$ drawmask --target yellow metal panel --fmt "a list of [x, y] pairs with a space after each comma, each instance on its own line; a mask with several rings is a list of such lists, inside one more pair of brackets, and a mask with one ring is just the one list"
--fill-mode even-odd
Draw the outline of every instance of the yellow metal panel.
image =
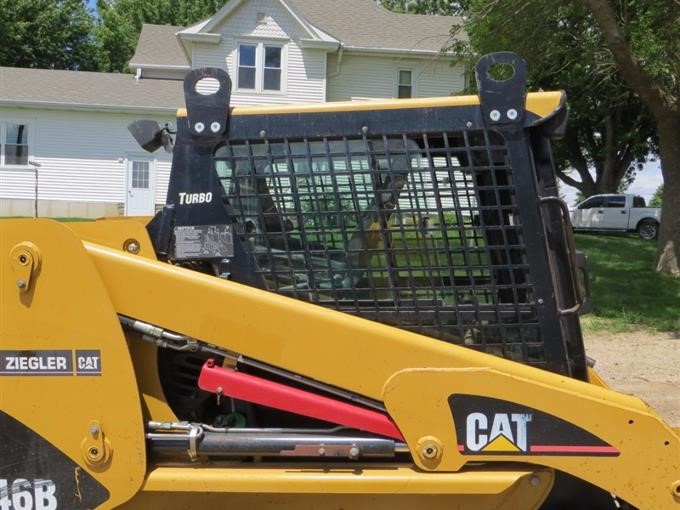
[[[471, 106], [479, 104], [479, 97], [474, 95], [466, 96], [451, 96], [428, 98], [398, 99], [384, 99], [361, 101], [351, 101], [278, 105], [248, 106], [241, 106], [232, 108], [231, 115], [239, 116], [246, 115], [316, 113], [323, 112], [329, 113], [351, 111], [366, 111], [423, 108], [436, 108], [456, 106]], [[526, 109], [540, 117], [547, 116], [559, 108], [564, 100], [564, 94], [560, 91], [546, 92], [531, 93], [527, 95]], [[179, 108], [177, 112], [177, 117], [187, 117], [186, 108]]]
[[[596, 386], [389, 326], [186, 269], [130, 255], [86, 242], [86, 248], [92, 256], [117, 311], [122, 314], [162, 326], [166, 328], [292, 371], [378, 400], [382, 399], [384, 383], [394, 374], [406, 368], [433, 367], [490, 367], [537, 381], [569, 388], [585, 394], [606, 391]], [[637, 398], [610, 392], [611, 398], [625, 405], [647, 410], [647, 406]]]
[[[453, 424], [448, 408], [442, 407], [442, 399], [462, 386], [481, 395], [499, 395], [512, 401], [533, 404], [608, 440], [623, 452], [619, 458], [590, 460], [579, 457], [532, 457], [527, 460], [542, 462], [596, 483], [639, 505], [659, 502], [657, 508], [667, 507], [671, 498], [670, 483], [680, 478], [680, 440], [641, 400], [600, 387], [408, 332], [246, 286], [119, 252], [89, 243], [85, 243], [107, 287], [115, 307], [119, 312], [202, 340], [366, 396], [387, 401], [398, 426], [403, 428], [411, 451], [417, 451], [417, 442], [423, 434], [441, 436], [446, 454], [437, 469], [459, 469], [466, 459], [452, 450], [456, 445]], [[413, 394], [395, 404], [391, 386], [384, 386], [391, 376], [406, 369], [433, 368], [475, 368], [492, 370], [471, 370], [453, 385], [448, 379], [432, 381], [427, 370], [413, 382]], [[632, 418], [637, 425], [619, 431]], [[496, 374], [493, 385], [487, 381], [490, 373]], [[524, 400], [528, 393], [541, 401]]]
[[[0, 320], [0, 350], [100, 350], [102, 376], [67, 376], [0, 376], [0, 409], [47, 440], [90, 474], [110, 491], [110, 498], [101, 508], [111, 508], [129, 499], [141, 486], [146, 470], [145, 447], [139, 397], [130, 355], [114, 309], [92, 261], [70, 229], [56, 222], [47, 220], [0, 220], [0, 301], [2, 305]], [[10, 248], [28, 242], [39, 252], [41, 261], [26, 292], [19, 289], [10, 262]], [[93, 421], [98, 421], [108, 444], [97, 453], [104, 451], [110, 460], [88, 465], [83, 443], [93, 441], [89, 431]]]
[[[523, 461], [547, 466], [573, 474], [613, 493], [639, 508], [677, 509], [678, 502], [670, 487], [680, 479], [680, 438], [649, 410], [627, 406], [619, 400], [615, 392], [582, 383], [584, 387], [590, 386], [598, 391], [578, 392], [573, 384], [547, 385], [533, 380], [484, 368], [476, 369], [417, 369], [400, 372], [390, 379], [385, 388], [385, 400], [389, 413], [398, 424], [409, 445], [417, 445], [420, 437], [435, 436], [443, 445], [441, 458], [434, 463], [420, 462], [422, 467], [439, 470], [459, 470], [466, 462], [483, 461]], [[479, 395], [514, 402], [556, 416], [590, 432], [620, 451], [619, 457], [541, 455], [463, 455], [456, 446], [465, 440], [456, 437], [448, 399], [451, 394]], [[420, 411], [414, 412], [415, 401]]]
[[121, 251], [130, 247], [132, 243], [136, 243], [139, 247], [138, 255], [156, 260], [156, 255], [145, 227], [151, 219], [150, 217], [116, 217], [102, 219], [90, 222], [72, 222], [63, 224], [70, 229], [82, 240], [94, 242]]
[[534, 482], [536, 487], [549, 488], [552, 482], [552, 472], [548, 470], [536, 470], [516, 467], [496, 470], [474, 468], [455, 473], [424, 473], [411, 465], [312, 465], [287, 465], [283, 467], [224, 467], [204, 466], [200, 465], [189, 467], [157, 467], [151, 470], [143, 487], [143, 491], [150, 492], [166, 491], [181, 492], [280, 493], [343, 493], [360, 492], [366, 494], [497, 494], [507, 490], [524, 477], [537, 476], [540, 483]]
[[244, 508], [256, 510], [341, 510], [425, 510], [533, 510], [539, 508], [541, 503], [538, 492], [529, 490], [528, 483], [524, 482], [521, 487], [511, 489], [507, 493], [475, 495], [446, 495], [376, 494], [358, 494], [354, 493], [334, 494], [230, 494], [203, 492], [187, 493], [142, 492], [130, 502], [122, 506], [119, 510], [199, 510], [233, 508]]

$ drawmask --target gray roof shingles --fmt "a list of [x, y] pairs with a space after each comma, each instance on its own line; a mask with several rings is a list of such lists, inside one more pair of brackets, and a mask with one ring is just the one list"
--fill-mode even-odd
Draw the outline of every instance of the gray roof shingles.
[[462, 23], [460, 18], [449, 16], [403, 14], [391, 12], [370, 0], [288, 0], [289, 4], [313, 25], [337, 39], [347, 47], [429, 51], [437, 52], [450, 45], [451, 41], [450, 31], [453, 25]]
[[190, 63], [180, 43], [175, 35], [177, 32], [183, 29], [183, 27], [165, 25], [143, 24], [136, 50], [130, 62], [131, 64], [146, 65], [175, 66], [181, 66], [190, 67]]
[[96, 108], [124, 110], [128, 109], [145, 110], [173, 110], [184, 105], [183, 81], [144, 79], [138, 81], [131, 74], [16, 68], [0, 67], [0, 104], [28, 104], [58, 106], [69, 106], [78, 105]]

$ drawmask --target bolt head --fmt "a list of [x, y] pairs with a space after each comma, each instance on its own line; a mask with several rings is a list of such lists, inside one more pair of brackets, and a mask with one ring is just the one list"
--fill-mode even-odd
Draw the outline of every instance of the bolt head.
[[492, 110], [490, 113], [490, 119], [495, 122], [496, 121], [500, 120], [501, 116], [500, 111], [496, 110]]
[[265, 138], [267, 135], [267, 134], [266, 130], [261, 130], [259, 134], [261, 138]]
[[361, 129], [362, 134], [366, 135], [368, 132], [368, 128], [367, 126], [363, 126]]
[[421, 453], [423, 457], [428, 459], [432, 459], [437, 457], [439, 453], [439, 449], [437, 445], [433, 443], [427, 443], [421, 447]]
[[508, 119], [513, 120], [517, 119], [518, 115], [518, 114], [517, 110], [510, 108], [506, 113]]
[[215, 133], [219, 132], [221, 128], [221, 124], [218, 122], [212, 122], [210, 128], [213, 133]]
[[17, 287], [20, 289], [22, 289], [26, 288], [27, 284], [25, 280], [21, 279], [20, 279], [15, 283], [17, 283]]
[[325, 448], [319, 448], [318, 453], [321, 456], [325, 456], [326, 452]]
[[471, 121], [467, 121], [466, 123], [466, 127], [469, 128], [470, 128], [474, 125], [473, 124]]
[[195, 131], [198, 133], [202, 133], [205, 129], [205, 125], [201, 122], [197, 122], [194, 126]]
[[539, 477], [535, 475], [534, 475], [530, 478], [529, 482], [532, 487], [537, 487], [540, 485], [541, 481]]
[[137, 240], [133, 239], [130, 239], [124, 242], [124, 250], [129, 253], [133, 254], [137, 254], [140, 252], [141, 248], [140, 244]]
[[95, 424], [94, 424], [90, 426], [89, 430], [92, 435], [95, 435], [99, 433], [99, 427]]
[[88, 455], [92, 458], [96, 458], [99, 454], [99, 451], [97, 447], [90, 447], [88, 451]]
[[360, 452], [359, 448], [355, 446], [354, 446], [350, 448], [349, 453], [349, 458], [351, 459], [355, 459], [359, 458]]

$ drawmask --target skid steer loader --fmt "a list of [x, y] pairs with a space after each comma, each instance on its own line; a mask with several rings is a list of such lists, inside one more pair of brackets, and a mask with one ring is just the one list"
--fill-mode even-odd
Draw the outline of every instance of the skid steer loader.
[[[185, 79], [186, 110], [179, 110], [167, 202], [154, 218], [117, 218], [67, 225], [48, 220], [0, 221], [1, 278], [0, 353], [0, 510], [23, 510], [268, 508], [399, 509], [574, 509], [680, 509], [680, 436], [639, 399], [608, 390], [585, 355], [578, 318], [585, 300], [566, 207], [558, 196], [549, 142], [566, 129], [565, 96], [559, 92], [525, 93], [525, 63], [513, 53], [497, 53], [482, 58], [477, 67], [478, 96], [229, 109], [230, 79], [219, 69], [194, 70]], [[143, 120], [129, 129], [150, 152], [173, 142], [169, 129]], [[488, 70], [497, 63], [513, 66], [513, 77], [494, 81]]]

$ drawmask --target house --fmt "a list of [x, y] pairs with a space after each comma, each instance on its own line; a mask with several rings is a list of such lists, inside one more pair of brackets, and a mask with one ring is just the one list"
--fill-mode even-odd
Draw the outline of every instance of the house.
[[465, 88], [465, 72], [452, 53], [441, 50], [450, 44], [450, 30], [456, 18], [392, 13], [369, 0], [231, 0], [212, 17], [187, 28], [144, 24], [136, 51], [129, 64], [132, 74], [121, 74], [9, 68], [0, 68], [0, 216], [32, 215], [37, 162], [39, 214], [45, 216], [151, 215], [164, 202], [172, 156], [161, 151], [150, 155], [139, 148], [126, 129], [128, 122], [145, 117], [172, 124], [176, 108], [183, 105], [182, 78], [193, 68], [209, 66], [225, 68], [233, 80], [231, 104], [242, 105], [450, 95]]

